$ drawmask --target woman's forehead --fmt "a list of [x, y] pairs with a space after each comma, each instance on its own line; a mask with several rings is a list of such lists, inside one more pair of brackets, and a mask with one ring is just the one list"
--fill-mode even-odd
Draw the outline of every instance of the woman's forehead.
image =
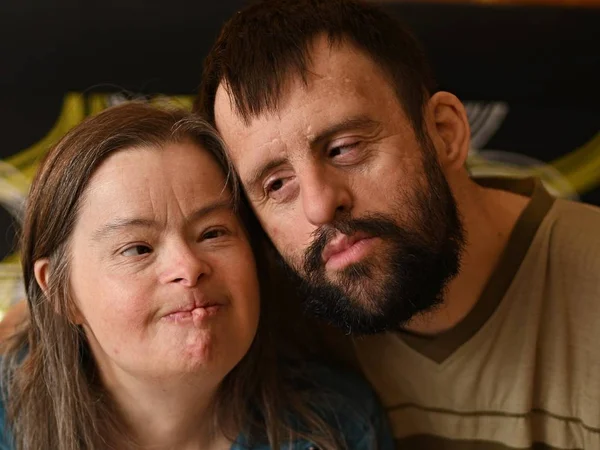
[[105, 220], [109, 217], [129, 212], [139, 215], [166, 216], [180, 215], [185, 217], [208, 205], [216, 203], [231, 203], [232, 195], [223, 170], [209, 152], [194, 144], [184, 143], [182, 144], [170, 144], [161, 149], [151, 148], [138, 148], [122, 150], [113, 154], [102, 163], [88, 184], [82, 206], [81, 215], [90, 214], [97, 220]]

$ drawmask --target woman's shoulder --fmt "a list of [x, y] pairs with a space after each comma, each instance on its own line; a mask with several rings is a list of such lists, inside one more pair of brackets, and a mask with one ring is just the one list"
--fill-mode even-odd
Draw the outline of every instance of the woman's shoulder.
[[306, 375], [310, 379], [315, 390], [314, 400], [312, 406], [332, 427], [338, 428], [344, 439], [348, 449], [376, 449], [387, 450], [393, 448], [393, 442], [384, 411], [377, 396], [370, 385], [363, 376], [353, 370], [325, 365], [311, 364], [305, 369]]
[[[21, 346], [16, 344], [7, 351], [3, 347], [4, 352], [0, 356], [0, 450], [13, 450], [15, 445], [8, 416], [9, 405], [8, 400], [8, 388], [9, 380], [13, 379], [15, 367], [19, 366], [28, 354], [28, 349], [26, 345]], [[10, 339], [17, 339], [14, 334]]]
[[[344, 443], [347, 450], [394, 450], [394, 445], [384, 412], [374, 391], [361, 375], [352, 370], [329, 365], [310, 363], [296, 368], [290, 388], [303, 391], [308, 402], [308, 406], [325, 421]], [[318, 450], [314, 443], [304, 439], [299, 439], [294, 442], [283, 446], [281, 450]], [[247, 447], [243, 440], [232, 447], [232, 450], [271, 450], [268, 445]], [[296, 418], [292, 417], [292, 423], [296, 422]]]
[[318, 409], [325, 407], [336, 407], [340, 405], [365, 413], [374, 411], [379, 409], [379, 401], [371, 386], [362, 375], [354, 370], [343, 367], [312, 363], [301, 368], [301, 375], [295, 383], [301, 389], [311, 389], [316, 393], [314, 406]]
[[11, 437], [9, 432], [6, 414], [5, 402], [4, 395], [0, 394], [0, 450], [9, 450], [13, 449], [13, 445], [11, 443]]

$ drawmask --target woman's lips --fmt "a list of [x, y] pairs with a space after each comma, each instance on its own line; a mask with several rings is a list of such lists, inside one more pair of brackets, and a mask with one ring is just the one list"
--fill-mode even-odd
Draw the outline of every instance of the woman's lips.
[[193, 289], [187, 293], [185, 298], [178, 302], [167, 305], [166, 311], [163, 313], [162, 318], [167, 321], [178, 323], [190, 322], [199, 323], [216, 315], [224, 308], [225, 302], [212, 296], [207, 295], [199, 289]]
[[222, 310], [223, 306], [222, 304], [209, 304], [202, 306], [194, 307], [191, 309], [176, 310], [164, 316], [165, 320], [177, 323], [184, 322], [191, 322], [198, 323], [215, 316]]

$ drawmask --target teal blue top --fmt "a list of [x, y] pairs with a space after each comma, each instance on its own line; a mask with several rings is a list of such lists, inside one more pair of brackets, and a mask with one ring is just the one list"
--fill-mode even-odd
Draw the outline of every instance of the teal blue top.
[[[347, 449], [352, 450], [394, 450], [393, 438], [388, 427], [386, 418], [377, 398], [368, 384], [361, 378], [351, 373], [318, 366], [312, 367], [308, 373], [310, 377], [311, 387], [317, 389], [318, 395], [311, 406], [333, 429], [337, 431], [344, 441]], [[0, 450], [14, 450], [6, 425], [4, 404], [0, 403]], [[271, 450], [269, 444], [258, 444], [250, 445], [246, 436], [240, 435], [230, 450]], [[281, 450], [317, 450], [316, 444], [303, 440], [298, 440], [290, 444], [282, 446]]]

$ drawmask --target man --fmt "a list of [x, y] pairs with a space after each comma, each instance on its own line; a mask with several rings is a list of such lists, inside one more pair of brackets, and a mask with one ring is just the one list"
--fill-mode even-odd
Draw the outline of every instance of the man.
[[465, 164], [470, 143], [468, 124], [463, 104], [449, 92], [436, 92], [433, 77], [417, 43], [397, 22], [374, 6], [349, 0], [265, 0], [238, 13], [225, 25], [207, 60], [196, 109], [216, 125], [225, 139], [250, 203], [298, 286], [309, 309], [349, 333], [368, 336], [355, 341], [358, 359], [386, 405], [399, 449], [600, 448], [600, 210], [550, 197], [537, 180], [471, 180]]

